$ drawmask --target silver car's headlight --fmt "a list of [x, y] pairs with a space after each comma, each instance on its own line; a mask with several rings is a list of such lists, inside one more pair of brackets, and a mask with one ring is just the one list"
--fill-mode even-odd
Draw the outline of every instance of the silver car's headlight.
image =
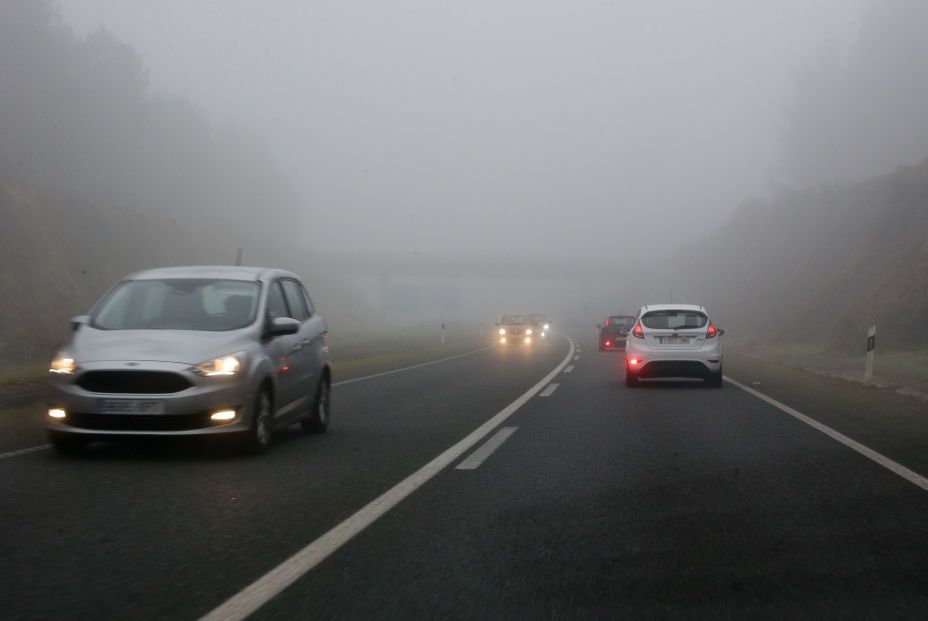
[[70, 354], [64, 353], [58, 353], [51, 362], [49, 369], [50, 373], [65, 374], [73, 374], [77, 369], [77, 367], [74, 359]]
[[229, 376], [237, 374], [241, 370], [244, 359], [243, 354], [234, 354], [220, 357], [199, 363], [193, 367], [193, 371], [202, 376]]

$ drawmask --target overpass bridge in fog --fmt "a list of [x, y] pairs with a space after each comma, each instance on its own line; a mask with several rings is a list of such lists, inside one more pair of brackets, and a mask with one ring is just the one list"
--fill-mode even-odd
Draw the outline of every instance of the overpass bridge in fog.
[[314, 257], [320, 264], [363, 297], [366, 304], [392, 323], [410, 323], [480, 317], [488, 318], [502, 312], [543, 312], [555, 315], [581, 313], [593, 317], [605, 312], [632, 310], [615, 301], [620, 294], [620, 265], [601, 261], [556, 258], [495, 255], [479, 256], [441, 256], [422, 253], [361, 255], [344, 253]]

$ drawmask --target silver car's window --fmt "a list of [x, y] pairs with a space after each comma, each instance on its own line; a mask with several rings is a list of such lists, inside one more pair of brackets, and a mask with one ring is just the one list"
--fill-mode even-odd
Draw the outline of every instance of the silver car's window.
[[281, 281], [283, 287], [287, 303], [290, 310], [290, 317], [302, 321], [309, 317], [309, 312], [306, 306], [305, 300], [297, 282], [289, 279], [285, 279]]
[[271, 319], [286, 317], [290, 316], [288, 308], [279, 282], [274, 282], [269, 290], [268, 295], [267, 308], [266, 310], [267, 316]]
[[707, 323], [708, 319], [706, 315], [697, 311], [675, 310], [666, 310], [648, 312], [642, 317], [642, 321], [645, 327], [653, 329], [695, 329], [704, 327]]
[[155, 279], [123, 282], [104, 300], [93, 316], [92, 325], [98, 329], [111, 330], [177, 330], [222, 331], [242, 328], [252, 323], [255, 318], [260, 288], [256, 282], [215, 279]]

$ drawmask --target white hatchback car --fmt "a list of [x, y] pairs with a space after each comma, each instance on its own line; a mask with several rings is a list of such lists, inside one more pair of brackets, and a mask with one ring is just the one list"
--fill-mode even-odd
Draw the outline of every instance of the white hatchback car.
[[715, 327], [704, 306], [681, 304], [646, 305], [639, 310], [626, 342], [626, 382], [629, 387], [638, 386], [639, 379], [662, 378], [702, 378], [709, 387], [722, 387], [722, 353], [720, 338], [724, 331]]

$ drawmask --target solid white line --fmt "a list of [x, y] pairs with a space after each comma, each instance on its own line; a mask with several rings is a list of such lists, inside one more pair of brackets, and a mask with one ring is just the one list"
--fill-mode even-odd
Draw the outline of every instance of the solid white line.
[[724, 379], [733, 385], [747, 392], [806, 424], [864, 456], [924, 490], [928, 492], [928, 479], [920, 475], [885, 456], [863, 445], [818, 421], [772, 398], [725, 375]]
[[457, 459], [506, 420], [551, 381], [566, 365], [573, 354], [574, 346], [572, 342], [566, 358], [546, 376], [509, 405], [457, 443], [335, 527], [302, 549], [202, 618], [201, 621], [238, 621], [244, 619], [321, 562]]
[[431, 361], [391, 370], [366, 376], [339, 381], [332, 384], [333, 387], [367, 380], [432, 365], [463, 357], [493, 348], [493, 346], [488, 346], [482, 348], [459, 354]]
[[574, 365], [570, 365], [566, 367], [563, 372], [565, 373], [569, 373], [573, 371], [574, 367]]
[[45, 444], [22, 449], [0, 454], [0, 459], [4, 459], [22, 455], [43, 450], [50, 448], [51, 445]]
[[517, 427], [505, 427], [501, 429], [457, 466], [456, 469], [463, 470], [473, 470], [477, 468], [494, 452], [517, 430]]
[[539, 395], [541, 397], [547, 397], [551, 395], [557, 388], [560, 385], [556, 383], [552, 383], [545, 388]]

